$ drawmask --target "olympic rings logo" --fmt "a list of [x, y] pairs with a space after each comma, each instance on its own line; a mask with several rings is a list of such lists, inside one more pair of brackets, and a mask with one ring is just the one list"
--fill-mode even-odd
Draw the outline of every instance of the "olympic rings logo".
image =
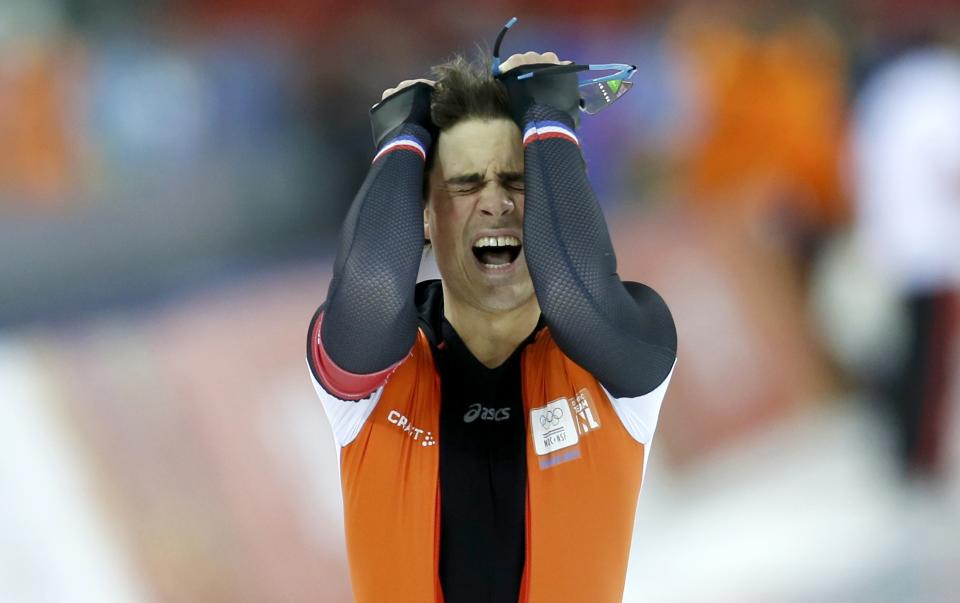
[[559, 408], [553, 408], [555, 409], [545, 411], [541, 414], [539, 420], [542, 428], [553, 427], [559, 424], [563, 416], [563, 410]]

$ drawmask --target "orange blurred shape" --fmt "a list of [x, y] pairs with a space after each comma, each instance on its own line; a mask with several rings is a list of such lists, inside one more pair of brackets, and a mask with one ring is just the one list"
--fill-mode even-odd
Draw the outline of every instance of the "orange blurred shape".
[[[723, 203], [732, 209], [769, 215], [789, 204], [790, 213], [815, 226], [833, 225], [845, 219], [847, 210], [839, 190], [838, 167], [844, 124], [844, 60], [835, 34], [819, 19], [811, 15], [740, 15], [736, 19], [703, 6], [679, 14], [671, 28], [672, 39], [682, 53], [689, 57], [699, 80], [705, 128], [687, 160], [692, 199], [701, 203]], [[749, 30], [747, 22], [771, 20]]]
[[30, 49], [23, 52], [15, 52], [0, 58], [0, 98], [4, 99], [0, 107], [0, 194], [16, 203], [37, 207], [62, 206], [70, 181], [70, 156], [65, 125], [66, 93], [61, 59], [56, 52], [46, 49]]

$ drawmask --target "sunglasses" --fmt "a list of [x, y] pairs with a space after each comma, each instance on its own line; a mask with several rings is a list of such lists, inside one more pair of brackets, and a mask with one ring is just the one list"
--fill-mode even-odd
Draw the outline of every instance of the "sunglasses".
[[594, 71], [599, 72], [607, 71], [611, 73], [579, 81], [580, 111], [589, 114], [595, 114], [607, 107], [628, 92], [633, 86], [631, 79], [636, 70], [635, 65], [617, 63], [552, 65], [547, 67], [541, 67], [534, 71], [524, 71], [521, 67], [517, 74], [501, 72], [500, 47], [505, 34], [519, 20], [514, 16], [504, 26], [497, 36], [493, 51], [492, 72], [495, 77], [507, 77], [514, 76], [518, 80], [529, 79], [535, 77], [546, 77], [565, 73]]

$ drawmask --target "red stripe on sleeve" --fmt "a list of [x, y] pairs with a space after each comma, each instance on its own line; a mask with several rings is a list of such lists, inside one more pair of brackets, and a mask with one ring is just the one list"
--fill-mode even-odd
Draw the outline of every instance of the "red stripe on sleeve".
[[557, 132], [551, 132], [539, 133], [531, 135], [524, 144], [524, 148], [532, 142], [557, 138], [566, 140], [575, 144], [579, 145], [577, 139], [565, 133]]
[[310, 359], [318, 378], [327, 391], [338, 398], [345, 400], [356, 401], [367, 397], [386, 382], [390, 375], [400, 363], [399, 362], [381, 371], [369, 374], [358, 374], [349, 372], [337, 366], [327, 354], [324, 348], [320, 337], [323, 314], [321, 313], [317, 318], [312, 329]]

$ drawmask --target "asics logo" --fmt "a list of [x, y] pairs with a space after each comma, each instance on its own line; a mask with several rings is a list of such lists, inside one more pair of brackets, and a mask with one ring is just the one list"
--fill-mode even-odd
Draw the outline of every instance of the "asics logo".
[[505, 407], [499, 409], [484, 407], [479, 403], [473, 403], [464, 416], [464, 423], [471, 423], [478, 419], [482, 421], [493, 421], [497, 422], [510, 419], [510, 407]]

